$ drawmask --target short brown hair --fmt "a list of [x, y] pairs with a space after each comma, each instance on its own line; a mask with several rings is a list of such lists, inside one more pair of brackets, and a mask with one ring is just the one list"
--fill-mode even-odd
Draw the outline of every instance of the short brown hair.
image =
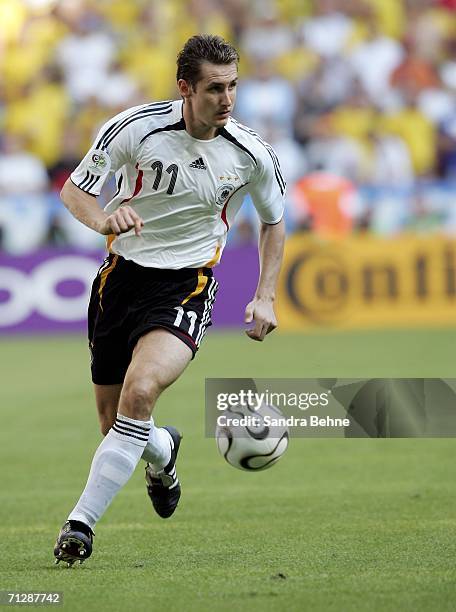
[[226, 65], [239, 62], [239, 54], [235, 48], [221, 37], [216, 35], [196, 35], [187, 40], [183, 48], [179, 53], [177, 59], [177, 80], [183, 79], [189, 83], [194, 87], [199, 79], [201, 63], [205, 61], [215, 64], [222, 65]]

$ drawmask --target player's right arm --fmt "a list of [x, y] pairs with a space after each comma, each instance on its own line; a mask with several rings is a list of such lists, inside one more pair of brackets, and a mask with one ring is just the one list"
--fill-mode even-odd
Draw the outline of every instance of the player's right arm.
[[63, 186], [60, 196], [65, 206], [73, 216], [85, 225], [97, 232], [104, 235], [114, 234], [117, 235], [124, 233], [134, 228], [136, 236], [139, 236], [144, 223], [141, 217], [129, 206], [120, 206], [113, 214], [108, 215], [100, 208], [97, 202], [96, 197], [77, 187], [69, 178]]
[[126, 165], [134, 165], [136, 154], [136, 140], [135, 131], [128, 128], [134, 118], [144, 116], [143, 106], [128, 109], [109, 120], [101, 127], [93, 144], [85, 156], [66, 182], [61, 192], [61, 198], [66, 207], [73, 216], [85, 225], [103, 235], [113, 234], [118, 235], [133, 229], [138, 236], [144, 224], [143, 221], [131, 206], [121, 205], [114, 212], [106, 213], [99, 207], [96, 198], [100, 193], [103, 186], [116, 172]]

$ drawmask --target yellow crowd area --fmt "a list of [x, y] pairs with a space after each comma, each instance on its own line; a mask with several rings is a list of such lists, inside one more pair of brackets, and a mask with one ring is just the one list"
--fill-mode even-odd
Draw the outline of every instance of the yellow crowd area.
[[[95, 21], [96, 29], [108, 32], [115, 44], [115, 61], [117, 68], [133, 80], [138, 90], [134, 102], [175, 98], [175, 56], [189, 36], [199, 32], [217, 33], [237, 45], [241, 54], [240, 75], [245, 78], [252, 71], [255, 60], [242, 45], [244, 30], [264, 21], [260, 3], [240, 0], [218, 2], [173, 0], [162, 2], [147, 0], [100, 0], [96, 2], [33, 0], [0, 0], [0, 80], [1, 128], [3, 133], [21, 136], [28, 151], [37, 155], [49, 167], [56, 163], [63, 154], [68, 137], [75, 141], [74, 155], [83, 155], [92, 140], [94, 128], [121, 108], [108, 107], [95, 98], [85, 100], [82, 104], [72, 98], [59, 63], [59, 45], [76, 31], [82, 15]], [[373, 105], [355, 106], [344, 103], [335, 107], [327, 117], [334, 132], [352, 137], [369, 147], [369, 135], [373, 129], [399, 135], [407, 144], [416, 175], [424, 175], [432, 170], [435, 162], [436, 126], [416, 108], [406, 106], [386, 115]], [[368, 37], [370, 25], [373, 21], [381, 34], [403, 42], [414, 7], [413, 3], [402, 0], [348, 0], [338, 3], [337, 10], [345, 11], [356, 24], [343, 50], [348, 53]], [[275, 73], [296, 84], [314, 70], [319, 60], [318, 55], [297, 36], [291, 48], [271, 54], [269, 59]], [[455, 34], [454, 13], [435, 3], [426, 3], [420, 18], [431, 23], [437, 45], [429, 60], [434, 66], [447, 58], [444, 42]], [[310, 0], [278, 0], [264, 3], [274, 20], [293, 33], [298, 24], [315, 12], [315, 4]]]

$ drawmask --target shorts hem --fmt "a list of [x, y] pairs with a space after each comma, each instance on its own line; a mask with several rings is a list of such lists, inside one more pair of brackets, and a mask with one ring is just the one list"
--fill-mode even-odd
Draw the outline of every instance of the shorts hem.
[[[92, 379], [92, 383], [96, 385], [105, 386], [123, 384], [125, 377], [125, 375], [122, 377], [118, 379], [113, 380], [108, 377], [99, 376], [95, 376], [93, 373], [91, 377]], [[110, 380], [107, 383], [106, 380]]]
[[157, 323], [153, 323], [144, 326], [138, 330], [135, 331], [129, 343], [132, 350], [140, 338], [147, 333], [152, 330], [158, 328], [164, 329], [169, 332], [175, 336], [188, 346], [192, 352], [192, 358], [193, 360], [199, 348], [191, 337], [180, 330], [172, 327], [165, 324]]

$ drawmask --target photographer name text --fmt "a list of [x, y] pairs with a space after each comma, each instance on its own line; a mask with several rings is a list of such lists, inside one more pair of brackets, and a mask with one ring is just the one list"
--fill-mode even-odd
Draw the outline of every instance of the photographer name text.
[[285, 417], [273, 417], [266, 415], [260, 418], [254, 415], [250, 415], [239, 417], [233, 417], [226, 414], [222, 414], [217, 417], [217, 425], [220, 427], [244, 427], [257, 428], [266, 426], [271, 427], [347, 427], [351, 424], [349, 418], [336, 418], [328, 416], [320, 417], [322, 416], [312, 415], [308, 417], [297, 417], [293, 416]]

